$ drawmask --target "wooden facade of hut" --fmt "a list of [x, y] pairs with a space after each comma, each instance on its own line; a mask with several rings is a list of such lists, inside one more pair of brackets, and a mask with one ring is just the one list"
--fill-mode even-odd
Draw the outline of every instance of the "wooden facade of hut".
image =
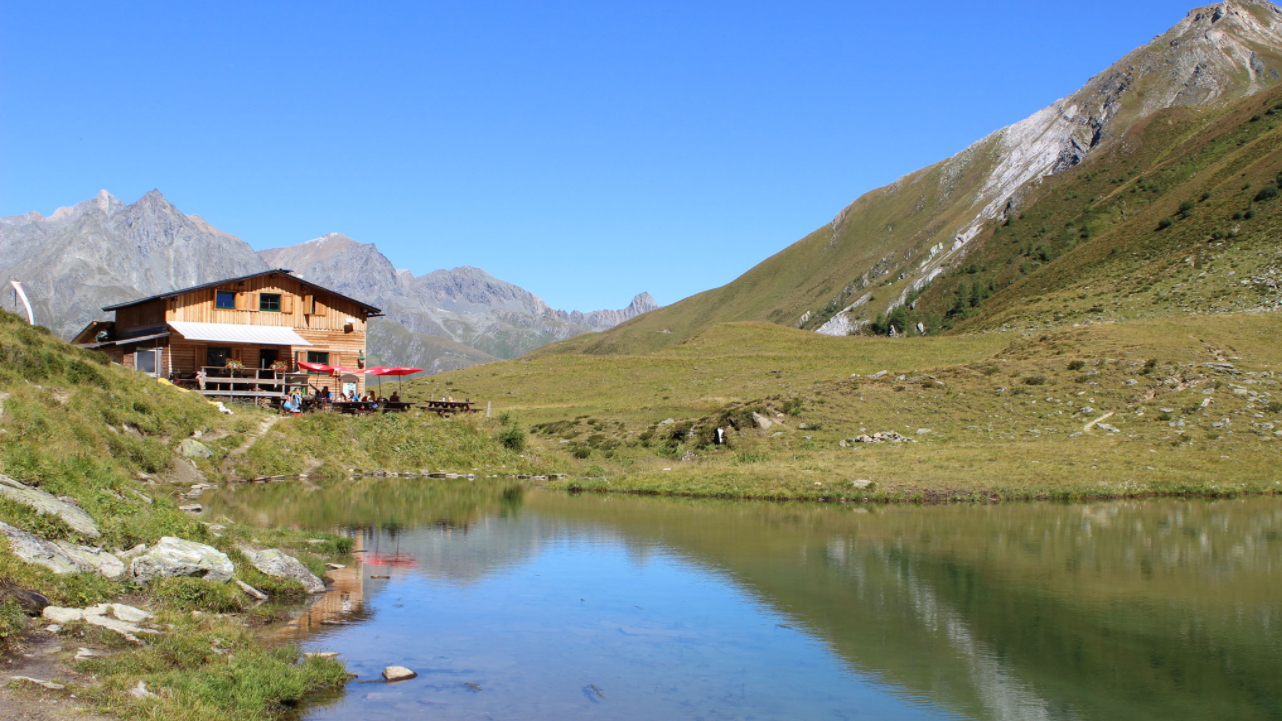
[[327, 385], [337, 394], [345, 386], [364, 392], [363, 374], [340, 377], [310, 376], [298, 368], [299, 361], [358, 369], [365, 368], [368, 319], [381, 315], [380, 309], [307, 281], [282, 268], [183, 289], [102, 308], [115, 314], [115, 321], [95, 321], [85, 328], [72, 342], [107, 353], [117, 363], [184, 386], [195, 386], [197, 374], [203, 369], [207, 376], [205, 394], [211, 396], [278, 398], [287, 393], [287, 386], [305, 385], [309, 391]]

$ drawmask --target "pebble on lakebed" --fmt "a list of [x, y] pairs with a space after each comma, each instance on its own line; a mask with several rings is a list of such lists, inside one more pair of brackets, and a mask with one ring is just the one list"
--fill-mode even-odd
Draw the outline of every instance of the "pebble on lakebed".
[[390, 682], [394, 682], [408, 680], [415, 678], [417, 673], [401, 666], [387, 666], [382, 673], [385, 679]]

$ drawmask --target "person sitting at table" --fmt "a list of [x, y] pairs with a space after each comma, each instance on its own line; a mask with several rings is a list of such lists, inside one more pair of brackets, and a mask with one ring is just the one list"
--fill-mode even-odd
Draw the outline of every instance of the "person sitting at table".
[[206, 388], [207, 373], [203, 367], [201, 367], [196, 374], [195, 378], [198, 384], [199, 390], [204, 391]]
[[328, 406], [331, 402], [332, 398], [330, 390], [328, 386], [324, 386], [318, 393], [317, 399], [322, 405]]
[[393, 392], [389, 400], [392, 403], [400, 403], [400, 398], [397, 390]]

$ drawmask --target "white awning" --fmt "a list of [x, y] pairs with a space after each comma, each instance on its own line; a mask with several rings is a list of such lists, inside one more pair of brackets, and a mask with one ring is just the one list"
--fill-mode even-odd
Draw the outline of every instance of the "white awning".
[[176, 321], [171, 321], [167, 324], [188, 340], [263, 345], [294, 346], [313, 346], [304, 339], [290, 328], [282, 327]]

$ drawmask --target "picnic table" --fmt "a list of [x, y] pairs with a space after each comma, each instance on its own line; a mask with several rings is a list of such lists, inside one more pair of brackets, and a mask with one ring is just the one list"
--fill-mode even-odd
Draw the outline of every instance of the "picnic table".
[[403, 402], [379, 401], [337, 401], [332, 404], [335, 409], [342, 413], [358, 415], [377, 412], [381, 410], [383, 413], [408, 411], [413, 405]]
[[422, 410], [436, 413], [442, 417], [459, 413], [475, 413], [480, 412], [480, 409], [473, 408], [470, 401], [461, 401], [432, 400], [421, 406]]
[[380, 404], [372, 401], [334, 401], [333, 408], [344, 414], [362, 415], [375, 412], [376, 408]]

